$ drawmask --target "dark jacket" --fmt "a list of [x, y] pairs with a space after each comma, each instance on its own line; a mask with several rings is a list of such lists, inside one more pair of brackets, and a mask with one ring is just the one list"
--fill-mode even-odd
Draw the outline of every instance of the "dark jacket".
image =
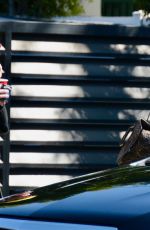
[[9, 127], [8, 120], [7, 111], [5, 107], [3, 106], [4, 107], [0, 107], [0, 136], [3, 138], [5, 138], [7, 135], [9, 131]]

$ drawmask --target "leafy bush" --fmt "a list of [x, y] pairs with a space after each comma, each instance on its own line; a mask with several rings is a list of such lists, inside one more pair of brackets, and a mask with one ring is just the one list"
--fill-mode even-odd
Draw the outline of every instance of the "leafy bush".
[[[84, 9], [82, 5], [81, 0], [26, 0], [22, 1], [18, 0], [13, 0], [13, 9], [14, 15], [25, 16], [39, 17], [48, 18], [55, 16], [72, 16], [82, 14], [84, 11]], [[93, 0], [87, 0], [89, 2]]]

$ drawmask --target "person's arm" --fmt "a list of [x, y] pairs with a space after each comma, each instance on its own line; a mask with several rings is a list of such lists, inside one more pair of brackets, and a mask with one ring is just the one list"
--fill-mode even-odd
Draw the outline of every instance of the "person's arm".
[[[6, 108], [5, 107], [5, 106], [7, 103], [10, 95], [11, 87], [8, 85], [4, 87], [3, 86], [0, 80], [0, 135], [3, 138], [5, 138], [7, 135], [9, 131], [8, 117]], [[0, 78], [1, 80], [2, 75], [4, 72], [2, 67], [0, 63]]]
[[7, 110], [6, 110], [5, 106], [0, 106], [0, 136], [4, 139], [7, 135], [9, 131], [8, 118], [7, 114]]

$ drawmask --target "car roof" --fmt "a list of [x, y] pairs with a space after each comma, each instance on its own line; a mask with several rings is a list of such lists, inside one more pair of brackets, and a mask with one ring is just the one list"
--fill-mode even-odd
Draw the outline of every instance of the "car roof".
[[14, 196], [3, 199], [0, 203], [0, 216], [22, 217], [27, 218], [63, 222], [100, 225], [114, 226], [114, 227], [123, 225], [129, 221], [130, 221], [144, 215], [149, 215], [150, 205], [150, 167], [133, 167], [122, 167], [104, 171], [97, 172], [78, 177], [64, 182], [46, 186]]

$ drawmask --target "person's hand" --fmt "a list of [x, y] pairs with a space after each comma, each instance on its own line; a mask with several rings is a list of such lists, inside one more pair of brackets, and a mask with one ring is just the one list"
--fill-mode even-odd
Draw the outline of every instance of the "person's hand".
[[[2, 65], [0, 63], [0, 106], [4, 106], [8, 101], [10, 95], [11, 87], [12, 86], [6, 85], [4, 87], [2, 83], [1, 85], [1, 78], [3, 80], [2, 75], [4, 72]], [[1, 50], [1, 46], [0, 48]]]
[[0, 88], [0, 106], [4, 106], [8, 101], [10, 94], [11, 88], [8, 84], [5, 88]]

